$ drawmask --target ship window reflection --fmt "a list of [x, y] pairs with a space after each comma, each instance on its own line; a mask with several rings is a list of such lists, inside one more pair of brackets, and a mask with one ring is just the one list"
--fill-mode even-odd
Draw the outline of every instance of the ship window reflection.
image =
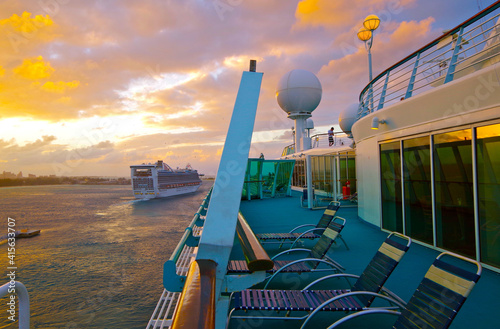
[[470, 129], [434, 135], [434, 160], [436, 212], [436, 245], [471, 257], [475, 257], [475, 239], [472, 164], [472, 133]]
[[401, 180], [401, 166], [400, 143], [399, 141], [395, 142], [385, 143], [380, 145], [381, 186], [382, 206], [382, 227], [390, 231], [395, 231], [403, 233], [402, 213]]
[[421, 241], [433, 244], [432, 205], [431, 180], [430, 153], [430, 140], [428, 135], [424, 137], [416, 138], [403, 141], [403, 158], [404, 163], [403, 167], [404, 187], [404, 202], [405, 226], [406, 234]]
[[479, 213], [479, 227], [480, 245], [481, 261], [500, 268], [500, 217], [497, 215], [500, 214], [500, 124], [477, 128], [477, 139], [476, 143], [477, 161], [478, 203]]

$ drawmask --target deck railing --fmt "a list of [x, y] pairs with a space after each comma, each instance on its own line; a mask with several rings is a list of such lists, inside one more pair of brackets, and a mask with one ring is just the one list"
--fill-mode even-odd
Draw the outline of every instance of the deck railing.
[[177, 246], [164, 267], [164, 285], [169, 286], [170, 290], [164, 289], [155, 309], [147, 325], [146, 329], [169, 328], [172, 323], [172, 317], [176, 306], [181, 294], [180, 292], [183, 288], [186, 276], [195, 252], [195, 247], [189, 245], [196, 239], [199, 239], [203, 225], [204, 218], [211, 198], [212, 188], [211, 188], [204, 199], [184, 233]]
[[[311, 135], [311, 149], [318, 148], [326, 148], [330, 147], [329, 142], [328, 133], [323, 133], [319, 134]], [[343, 132], [334, 132], [334, 142], [333, 146], [341, 145], [341, 143], [345, 143], [349, 144], [351, 142], [347, 142], [347, 135]], [[296, 153], [295, 148], [295, 144], [292, 144], [285, 146], [282, 152], [282, 157], [295, 153]]]
[[[1, 286], [0, 287], [0, 298], [13, 293], [12, 288], [15, 292], [19, 303], [18, 314], [15, 313], [16, 307], [16, 299], [11, 297], [7, 303], [6, 303], [9, 308], [7, 311], [7, 316], [11, 315], [13, 320], [18, 316], [19, 329], [30, 329], [30, 308], [29, 295], [27, 290], [25, 286], [20, 282], [13, 280]], [[15, 310], [12, 314], [9, 310]]]
[[500, 61], [500, 13], [496, 12], [500, 6], [500, 2], [497, 2], [418, 50], [384, 71], [372, 80], [363, 90], [360, 95], [357, 116], [357, 120], [368, 114], [409, 98], [415, 95], [436, 87]]

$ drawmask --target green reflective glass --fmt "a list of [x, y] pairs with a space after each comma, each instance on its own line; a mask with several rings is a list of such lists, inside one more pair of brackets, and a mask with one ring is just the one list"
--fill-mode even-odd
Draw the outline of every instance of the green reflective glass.
[[382, 209], [382, 228], [392, 231], [403, 232], [402, 211], [401, 172], [400, 141], [387, 143], [380, 144], [381, 187]]
[[348, 160], [348, 180], [350, 183], [350, 193], [351, 195], [355, 193], [357, 189], [356, 188], [356, 177], [355, 158], [353, 157], [349, 157]]
[[479, 211], [479, 227], [480, 245], [481, 261], [500, 268], [500, 167], [500, 124], [476, 128], [477, 138], [476, 144], [477, 158], [478, 207]]
[[472, 160], [472, 132], [469, 128], [458, 131], [435, 135], [434, 142], [435, 205], [436, 219], [436, 242], [437, 246], [471, 257], [475, 257], [475, 238], [474, 215]]
[[341, 186], [345, 186], [347, 181], [347, 156], [343, 155], [339, 157], [339, 165], [340, 173], [339, 177], [340, 183]]
[[305, 182], [305, 160], [303, 159], [297, 159], [295, 163], [295, 167], [293, 173], [293, 178], [292, 185], [295, 186], [300, 187], [304, 187], [306, 183]]
[[289, 192], [289, 184], [294, 170], [295, 160], [266, 160], [258, 158], [259, 159], [249, 159], [247, 167], [245, 179], [242, 192], [242, 200], [281, 196], [286, 196]]
[[405, 226], [406, 234], [414, 238], [433, 245], [432, 203], [431, 178], [430, 155], [430, 141], [428, 136], [426, 136], [403, 141], [403, 167], [404, 189], [404, 204]]

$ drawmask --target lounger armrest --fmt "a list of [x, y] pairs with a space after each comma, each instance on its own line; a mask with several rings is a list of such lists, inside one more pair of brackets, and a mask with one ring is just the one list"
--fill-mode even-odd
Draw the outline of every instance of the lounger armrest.
[[310, 227], [308, 226], [316, 227], [316, 225], [314, 224], [302, 224], [304, 225], [300, 225], [294, 228], [290, 231], [287, 233], [292, 233], [296, 231], [298, 229], [305, 227]]
[[313, 286], [318, 283], [324, 281], [328, 279], [335, 278], [343, 278], [341, 277], [348, 278], [353, 278], [357, 279], [360, 277], [357, 275], [343, 273], [339, 273], [341, 274], [334, 274], [325, 276], [316, 280], [312, 282], [303, 289], [304, 290], [311, 290], [312, 286]]
[[282, 255], [291, 253], [292, 252], [297, 252], [299, 251], [311, 253], [311, 250], [303, 248], [294, 248], [296, 249], [292, 249], [286, 250], [277, 254], [273, 257], [270, 259], [274, 261], [274, 260]]
[[354, 291], [356, 292], [351, 292], [339, 295], [332, 298], [324, 302], [317, 307], [307, 318], [303, 324], [301, 328], [302, 329], [306, 327], [306, 325], [315, 314], [319, 312], [327, 305], [335, 301], [345, 298], [353, 296], [361, 296], [359, 295], [368, 296], [372, 296], [376, 298], [379, 298], [387, 300], [391, 303], [395, 304], [402, 309], [406, 307], [398, 301], [388, 296], [366, 291]]
[[393, 292], [388, 289], [384, 287], [382, 287], [381, 292], [379, 293], [384, 294], [390, 297], [404, 305], [406, 305], [406, 302]]
[[267, 281], [264, 287], [265, 290], [269, 284], [277, 274], [281, 272], [285, 269], [291, 266], [296, 264], [310, 261], [322, 263], [326, 264], [338, 270], [338, 271], [342, 271], [342, 269], [338, 267], [338, 265], [331, 262], [327, 260], [315, 258], [306, 258], [298, 260], [289, 263], [282, 267], [271, 276]]
[[386, 314], [398, 316], [402, 314], [401, 313], [397, 311], [392, 310], [378, 309], [369, 309], [371, 310], [366, 310], [354, 313], [344, 317], [338, 320], [334, 323], [328, 327], [328, 329], [335, 328], [344, 323], [354, 318], [371, 314]]

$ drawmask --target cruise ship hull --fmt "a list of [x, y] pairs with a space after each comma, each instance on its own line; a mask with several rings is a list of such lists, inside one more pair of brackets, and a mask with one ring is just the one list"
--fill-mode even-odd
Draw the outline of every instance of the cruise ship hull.
[[156, 192], [153, 191], [149, 191], [145, 189], [139, 190], [134, 190], [134, 194], [135, 198], [140, 199], [145, 199], [162, 198], [196, 192], [201, 185], [201, 181], [199, 184], [195, 185], [178, 187], [160, 191]]
[[144, 164], [131, 166], [131, 181], [134, 197], [138, 199], [148, 199], [169, 197], [183, 194], [196, 192], [202, 183], [197, 171], [190, 168], [174, 170], [160, 160], [155, 164]]

